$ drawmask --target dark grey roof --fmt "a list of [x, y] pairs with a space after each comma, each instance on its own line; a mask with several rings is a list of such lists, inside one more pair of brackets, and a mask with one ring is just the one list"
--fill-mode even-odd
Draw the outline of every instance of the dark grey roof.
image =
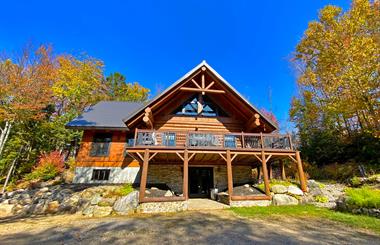
[[77, 117], [67, 124], [66, 125], [67, 128], [88, 129], [94, 128], [99, 129], [108, 129], [129, 130], [122, 120], [132, 114], [139, 109], [144, 106], [144, 103], [136, 102], [130, 102], [108, 101], [101, 101], [95, 105], [90, 107], [81, 115]]

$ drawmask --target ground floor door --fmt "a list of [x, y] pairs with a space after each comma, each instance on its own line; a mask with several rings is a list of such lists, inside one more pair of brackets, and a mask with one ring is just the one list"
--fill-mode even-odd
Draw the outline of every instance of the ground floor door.
[[189, 196], [194, 198], [197, 197], [209, 198], [210, 196], [210, 189], [214, 187], [213, 184], [213, 168], [211, 167], [189, 167]]

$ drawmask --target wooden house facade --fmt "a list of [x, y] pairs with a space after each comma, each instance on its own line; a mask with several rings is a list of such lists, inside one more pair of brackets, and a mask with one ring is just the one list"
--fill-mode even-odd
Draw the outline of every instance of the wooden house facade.
[[[279, 166], [281, 177], [286, 178], [284, 163], [289, 161], [295, 166], [302, 190], [306, 192], [306, 181], [299, 152], [294, 149], [290, 136], [278, 134], [277, 125], [246, 100], [207, 63], [203, 61], [155, 98], [146, 103], [112, 102], [102, 102], [87, 111], [81, 116], [69, 123], [66, 127], [84, 130], [83, 138], [77, 158], [75, 182], [80, 183], [133, 183], [140, 188], [140, 202], [185, 201], [192, 197], [211, 197], [211, 190], [226, 191], [229, 201], [254, 200], [270, 200], [270, 180], [273, 165]], [[261, 195], [240, 195], [234, 192], [234, 186], [255, 182], [257, 178], [262, 179], [265, 187]], [[164, 186], [171, 191], [173, 195], [150, 196], [147, 187]], [[255, 169], [256, 176], [252, 175]]]

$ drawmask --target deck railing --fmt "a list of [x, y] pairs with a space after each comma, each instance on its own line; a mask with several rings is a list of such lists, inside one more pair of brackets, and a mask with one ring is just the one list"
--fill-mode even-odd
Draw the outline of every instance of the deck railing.
[[288, 150], [293, 150], [292, 142], [290, 135], [278, 134], [246, 133], [235, 133], [215, 132], [193, 131], [160, 131], [136, 129], [136, 132], [133, 147], [140, 147], [146, 146], [153, 147], [169, 147], [174, 148], [178, 147], [197, 148], [211, 148], [244, 149], [265, 149]]

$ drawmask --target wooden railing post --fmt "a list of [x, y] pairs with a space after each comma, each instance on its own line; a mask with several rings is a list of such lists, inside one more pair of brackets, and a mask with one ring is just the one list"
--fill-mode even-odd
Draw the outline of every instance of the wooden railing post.
[[138, 128], [135, 129], [134, 142], [134, 148], [136, 146], [137, 142]]
[[306, 179], [304, 173], [301, 159], [299, 150], [298, 152], [297, 150], [296, 152], [297, 168], [298, 168], [299, 178], [301, 186], [302, 191], [306, 192], [307, 190], [307, 186]]
[[140, 203], [142, 202], [145, 196], [146, 185], [147, 181], [148, 168], [149, 160], [149, 149], [145, 149], [143, 160], [143, 165], [142, 169], [140, 185], [139, 198]]
[[184, 158], [183, 175], [183, 195], [187, 201], [188, 199], [188, 151], [189, 150], [185, 149], [184, 154]]
[[261, 148], [262, 149], [264, 149], [264, 141], [262, 132], [260, 132]]
[[228, 188], [228, 189], [229, 198], [230, 202], [233, 194], [233, 175], [232, 171], [231, 156], [230, 150], [227, 150], [226, 154], [227, 170]]
[[262, 158], [262, 169], [264, 181], [265, 193], [268, 196], [270, 196], [270, 189], [268, 176], [268, 172], [267, 168], [266, 159], [264, 151], [261, 152]]
[[291, 137], [289, 133], [287, 134], [288, 136], [290, 148], [292, 150], [293, 150], [293, 146]]

